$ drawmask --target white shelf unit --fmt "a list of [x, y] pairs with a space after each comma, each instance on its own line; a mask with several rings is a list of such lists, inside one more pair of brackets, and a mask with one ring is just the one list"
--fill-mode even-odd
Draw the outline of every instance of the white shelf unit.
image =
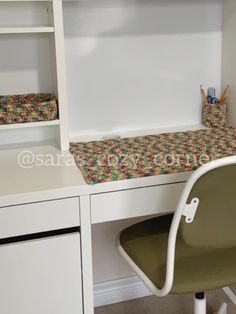
[[[0, 125], [0, 131], [8, 130], [36, 128], [37, 127], [59, 126], [58, 130], [57, 141], [62, 151], [69, 150], [67, 114], [67, 100], [66, 81], [65, 66], [64, 43], [63, 12], [62, 14], [62, 0], [40, 1], [30, 0], [26, 2], [24, 1], [0, 0], [0, 5], [3, 4], [6, 12], [10, 15], [12, 11], [12, 20], [17, 19], [17, 9], [24, 13], [25, 5], [32, 3], [32, 6], [37, 5], [37, 3], [44, 2], [45, 12], [45, 16], [43, 22], [47, 22], [42, 24], [37, 25], [34, 19], [34, 16], [30, 17], [31, 10], [25, 10], [28, 15], [27, 24], [9, 25], [9, 20], [3, 16], [0, 23], [0, 35], [4, 36], [7, 35], [11, 36], [11, 34], [15, 36], [23, 34], [31, 34], [31, 36], [39, 34], [47, 33], [51, 36], [49, 40], [53, 39], [51, 45], [52, 51], [51, 55], [53, 59], [51, 61], [56, 65], [51, 67], [55, 70], [56, 84], [54, 93], [56, 94], [58, 101], [59, 115], [59, 119], [51, 121], [47, 121], [27, 123], [11, 124]], [[36, 10], [36, 15], [39, 15], [40, 10]], [[20, 54], [16, 58], [21, 58]], [[16, 92], [17, 95], [22, 93]], [[29, 92], [35, 92], [34, 90]], [[40, 92], [44, 92], [41, 89]], [[26, 92], [22, 92], [23, 95]]]
[[25, 26], [20, 26], [18, 27], [0, 27], [0, 34], [19, 34], [36, 33], [54, 33], [54, 27], [48, 26], [37, 26], [33, 27]]
[[58, 120], [47, 121], [33, 122], [27, 123], [9, 124], [0, 125], [0, 131], [3, 130], [7, 130], [16, 129], [25, 128], [42, 127], [51, 126], [60, 125], [60, 121], [57, 119]]

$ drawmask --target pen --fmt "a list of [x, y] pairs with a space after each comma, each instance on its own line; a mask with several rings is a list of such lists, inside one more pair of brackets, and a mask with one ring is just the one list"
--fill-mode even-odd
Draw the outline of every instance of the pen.
[[230, 86], [228, 84], [227, 87], [224, 91], [221, 97], [219, 102], [220, 102], [221, 105], [225, 99], [228, 92]]

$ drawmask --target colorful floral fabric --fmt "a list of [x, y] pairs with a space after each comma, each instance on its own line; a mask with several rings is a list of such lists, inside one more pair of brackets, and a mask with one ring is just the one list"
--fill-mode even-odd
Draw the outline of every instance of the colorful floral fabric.
[[218, 103], [214, 104], [204, 103], [203, 106], [202, 119], [203, 117], [203, 125], [205, 125], [207, 127], [212, 127], [225, 128], [227, 125], [227, 105], [225, 104]]
[[236, 155], [236, 129], [230, 127], [223, 129], [215, 128], [193, 131], [170, 133], [129, 138], [123, 138], [119, 140], [110, 140], [75, 143], [70, 143], [70, 150], [87, 183], [92, 184], [142, 177], [191, 171], [196, 169], [203, 164], [212, 160], [232, 155]]
[[0, 124], [7, 124], [22, 123], [44, 121], [48, 121], [53, 120], [58, 118], [58, 107], [56, 97], [50, 94], [46, 93], [40, 93], [38, 94], [15, 95], [13, 96], [0, 96]]

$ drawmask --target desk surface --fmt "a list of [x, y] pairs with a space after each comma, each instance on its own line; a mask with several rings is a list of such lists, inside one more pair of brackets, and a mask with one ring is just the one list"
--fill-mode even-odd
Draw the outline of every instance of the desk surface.
[[0, 207], [2, 202], [6, 205], [8, 203], [7, 199], [11, 199], [10, 204], [14, 203], [13, 196], [19, 196], [27, 193], [29, 195], [35, 193], [40, 193], [42, 198], [46, 198], [42, 194], [48, 191], [57, 190], [62, 190], [67, 191], [68, 197], [78, 185], [85, 185], [85, 183], [82, 176], [75, 165], [67, 166], [66, 161], [69, 160], [68, 153], [63, 153], [50, 144], [36, 146], [32, 145], [26, 146], [20, 146], [16, 148], [8, 147], [0, 150], [0, 171], [1, 175], [0, 192]]
[[183, 173], [134, 179], [91, 185], [86, 184], [81, 173], [73, 161], [71, 154], [67, 152], [61, 152], [50, 143], [45, 145], [37, 145], [19, 146], [15, 148], [8, 147], [0, 150], [0, 171], [1, 175], [0, 190], [0, 206], [8, 206], [16, 204], [57, 198], [93, 194], [142, 187], [185, 181], [189, 177], [190, 173]]
[[[102, 193], [159, 185], [177, 182], [185, 182], [192, 172], [170, 174], [164, 175], [131, 179], [113, 182], [102, 183], [94, 185], [90, 185], [86, 184], [82, 175], [69, 152], [62, 152], [56, 148], [53, 144], [47, 143], [16, 145], [1, 147], [0, 152], [0, 172], [1, 176], [0, 189], [0, 207], [49, 199]], [[199, 126], [186, 126], [183, 130], [194, 130], [199, 129]], [[170, 128], [169, 131], [176, 131], [176, 128]], [[164, 132], [161, 128], [157, 133]], [[177, 129], [181, 130], [179, 126]]]

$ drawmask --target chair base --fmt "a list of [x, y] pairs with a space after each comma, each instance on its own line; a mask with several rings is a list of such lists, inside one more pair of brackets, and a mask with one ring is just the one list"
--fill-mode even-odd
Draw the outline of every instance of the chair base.
[[[206, 298], [204, 294], [205, 293], [197, 293], [194, 298], [194, 314], [207, 314], [206, 305]], [[227, 305], [226, 303], [222, 303], [218, 311], [213, 314], [227, 314]]]
[[236, 306], [236, 296], [234, 292], [228, 287], [224, 287], [223, 290], [232, 303]]
[[194, 299], [194, 314], [206, 314], [206, 298], [204, 294], [205, 293], [196, 293]]
[[219, 309], [215, 314], [227, 314], [227, 304], [226, 303], [222, 303]]

